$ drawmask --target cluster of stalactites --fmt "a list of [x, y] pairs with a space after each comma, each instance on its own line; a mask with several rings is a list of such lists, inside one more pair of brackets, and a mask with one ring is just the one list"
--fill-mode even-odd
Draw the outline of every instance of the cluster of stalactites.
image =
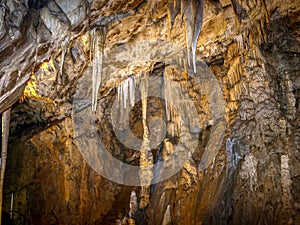
[[177, 110], [179, 110], [175, 108], [172, 103], [174, 100], [173, 92], [174, 92], [172, 85], [172, 84], [169, 79], [172, 79], [167, 72], [169, 70], [166, 70], [165, 73], [165, 78], [170, 81], [164, 83], [164, 89], [165, 109], [165, 113], [168, 126], [168, 131], [171, 136], [179, 136], [180, 131], [181, 127], [181, 121], [179, 120], [179, 116]]
[[136, 93], [136, 87], [139, 87], [140, 96], [141, 96], [142, 110], [143, 137], [142, 146], [140, 152], [140, 182], [142, 187], [141, 192], [140, 208], [144, 208], [148, 205], [149, 201], [149, 187], [151, 183], [153, 176], [151, 169], [153, 164], [153, 157], [151, 152], [150, 141], [149, 137], [150, 135], [149, 129], [147, 123], [147, 107], [148, 85], [148, 73], [144, 73], [139, 75], [132, 75], [123, 80], [118, 84], [117, 91], [117, 99], [120, 112], [121, 116], [123, 111], [125, 111], [129, 109], [135, 105], [135, 98], [139, 93]]
[[[125, 109], [129, 106], [133, 107], [135, 103], [135, 94], [136, 80], [134, 75], [130, 76], [118, 84], [117, 91], [117, 98], [120, 108], [124, 108]], [[129, 99], [129, 103], [128, 101]]]
[[165, 112], [167, 122], [168, 130], [168, 135], [173, 136], [179, 137], [184, 123], [189, 129], [193, 130], [200, 126], [198, 123], [198, 115], [195, 110], [195, 105], [193, 101], [189, 95], [186, 90], [187, 89], [186, 82], [176, 82], [175, 80], [177, 79], [172, 67], [165, 68], [164, 77], [165, 78], [164, 85]]
[[185, 22], [186, 36], [186, 41], [188, 60], [189, 66], [191, 66], [190, 51], [192, 51], [192, 55], [193, 67], [194, 73], [196, 73], [196, 52], [198, 39], [201, 31], [203, 20], [203, 7], [204, 3], [203, 0], [175, 0], [168, 6], [168, 11], [170, 30], [171, 30], [175, 20], [176, 16], [180, 13], [182, 18]]

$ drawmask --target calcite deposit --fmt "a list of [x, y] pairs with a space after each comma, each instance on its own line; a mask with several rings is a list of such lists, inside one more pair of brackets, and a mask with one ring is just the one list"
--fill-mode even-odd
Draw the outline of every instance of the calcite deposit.
[[[114, 0], [1, 0], [0, 5], [0, 104], [2, 141], [1, 171], [3, 178], [2, 224], [70, 224], [130, 224], [195, 225], [202, 224], [275, 225], [300, 224], [300, 8], [300, 2], [295, 0]], [[9, 131], [8, 145], [6, 138]]]

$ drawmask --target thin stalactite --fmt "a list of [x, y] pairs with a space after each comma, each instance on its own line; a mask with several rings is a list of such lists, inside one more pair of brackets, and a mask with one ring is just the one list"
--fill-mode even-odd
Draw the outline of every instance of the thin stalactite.
[[168, 7], [168, 12], [169, 26], [170, 34], [176, 17], [178, 15], [180, 11], [180, 7], [179, 0], [174, 0], [174, 2], [169, 4]]
[[203, 20], [203, 4], [204, 4], [202, 0], [195, 2], [195, 6], [194, 11], [195, 15], [194, 22], [194, 27], [192, 43], [193, 64], [194, 71], [196, 74], [196, 51], [198, 39], [201, 31]]

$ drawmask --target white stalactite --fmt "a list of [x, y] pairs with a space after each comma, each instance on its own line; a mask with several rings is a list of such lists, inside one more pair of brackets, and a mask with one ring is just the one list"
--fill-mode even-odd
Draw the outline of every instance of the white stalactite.
[[124, 82], [123, 80], [123, 106], [125, 110], [127, 106], [128, 92], [128, 80], [127, 78]]
[[134, 106], [135, 102], [135, 90], [134, 83], [134, 79], [132, 76], [129, 80], [130, 97], [130, 103], [132, 107]]
[[[130, 106], [133, 107], [135, 103], [135, 90], [136, 82], [134, 78], [135, 77], [129, 77], [119, 83], [117, 89], [117, 100], [119, 104], [119, 107], [125, 109], [127, 108], [127, 103], [129, 102]], [[129, 100], [128, 99], [129, 97]]]
[[243, 36], [244, 35], [240, 34], [236, 36], [235, 39], [238, 45], [238, 49], [241, 51], [243, 51], [244, 47], [244, 43]]
[[227, 157], [226, 164], [226, 169], [228, 174], [231, 171], [236, 169], [238, 164], [238, 163], [242, 157], [238, 154], [237, 149], [237, 143], [236, 139], [232, 139], [228, 138], [226, 142], [226, 159]]
[[92, 61], [92, 111], [96, 111], [97, 106], [98, 92], [101, 85], [102, 79], [102, 73], [103, 57], [104, 45], [105, 33], [104, 28], [94, 28], [90, 33], [90, 41], [91, 45], [90, 50], [90, 57]]

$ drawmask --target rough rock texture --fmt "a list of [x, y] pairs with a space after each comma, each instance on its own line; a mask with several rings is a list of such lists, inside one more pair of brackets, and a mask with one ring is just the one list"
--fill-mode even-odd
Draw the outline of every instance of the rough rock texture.
[[[197, 56], [207, 64], [221, 88], [221, 93], [216, 100], [210, 96], [216, 89], [205, 82], [198, 84], [191, 74], [191, 70], [178, 69], [174, 64], [181, 64], [181, 60], [165, 61], [172, 53], [186, 48], [186, 30], [180, 14], [174, 19], [172, 27], [169, 26], [168, 7], [175, 2], [166, 0], [160, 1], [72, 1], [72, 5], [66, 1], [6, 1], [0, 3], [0, 112], [12, 106], [10, 141], [4, 191], [4, 207], [5, 219], [9, 220], [11, 208], [11, 193], [14, 193], [13, 212], [14, 224], [256, 224], [300, 224], [300, 66], [299, 62], [300, 46], [300, 1], [288, 0], [267, 1], [263, 0], [205, 0], [203, 24], [197, 47]], [[163, 130], [151, 128], [151, 121], [158, 117], [167, 120], [164, 140], [158, 140], [146, 157], [150, 164], [166, 159], [180, 143], [180, 139], [187, 138], [187, 149], [193, 144], [194, 138], [182, 135], [187, 129], [198, 128], [197, 147], [179, 171], [168, 179], [143, 189], [138, 186], [127, 186], [115, 183], [101, 176], [94, 167], [87, 163], [86, 157], [94, 158], [94, 163], [104, 165], [108, 171], [114, 167], [108, 162], [98, 162], [92, 143], [86, 156], [80, 153], [84, 141], [99, 136], [108, 152], [117, 159], [131, 165], [142, 165], [142, 153], [135, 151], [118, 138], [111, 117], [119, 91], [118, 87], [132, 77], [137, 80], [146, 74], [150, 77], [167, 77], [179, 84], [186, 95], [179, 96], [177, 100], [193, 99], [185, 105], [196, 104], [198, 124], [187, 128], [180, 123], [180, 109], [167, 112], [166, 101], [156, 97], [147, 98], [147, 116], [150, 131], [155, 133], [149, 143], [164, 134]], [[132, 133], [141, 141], [144, 136], [142, 101], [138, 101], [133, 108], [119, 111], [117, 123], [122, 129], [123, 112], [130, 113], [129, 120]], [[92, 114], [91, 109], [94, 86], [93, 75], [95, 67], [101, 65], [106, 69], [101, 76], [97, 110]], [[224, 130], [214, 112], [221, 109], [224, 101]], [[87, 115], [93, 115], [93, 128], [83, 122]], [[75, 123], [85, 128], [83, 133], [77, 133], [74, 124], [74, 118], [80, 120]], [[139, 59], [146, 61], [128, 66], [125, 61], [129, 56], [133, 62]], [[142, 144], [131, 140], [126, 134], [123, 141]], [[198, 64], [200, 78], [205, 68]], [[221, 144], [215, 140], [224, 135]], [[74, 108], [74, 100], [83, 100], [77, 104]], [[75, 117], [73, 112], [83, 112]], [[170, 96], [177, 92], [170, 89]], [[213, 148], [219, 144], [221, 148]]]

